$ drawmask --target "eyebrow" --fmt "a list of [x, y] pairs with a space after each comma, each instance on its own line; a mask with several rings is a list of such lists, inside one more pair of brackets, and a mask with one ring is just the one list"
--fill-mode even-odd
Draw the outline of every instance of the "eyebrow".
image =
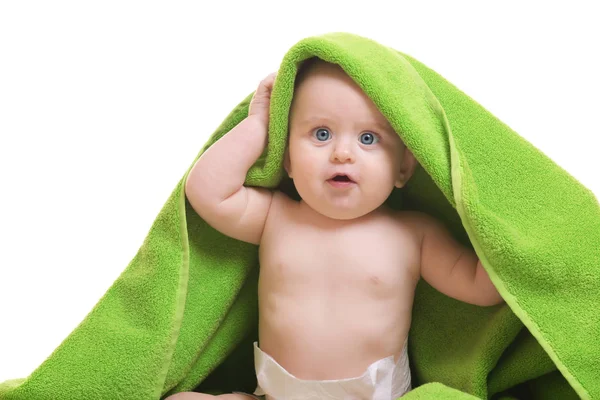
[[[363, 124], [365, 125], [374, 126], [379, 130], [383, 132], [395, 132], [392, 126], [389, 127], [384, 124], [377, 121], [370, 121]], [[330, 122], [333, 120], [324, 116], [312, 116], [300, 121], [301, 125], [311, 124], [319, 121], [323, 121]]]

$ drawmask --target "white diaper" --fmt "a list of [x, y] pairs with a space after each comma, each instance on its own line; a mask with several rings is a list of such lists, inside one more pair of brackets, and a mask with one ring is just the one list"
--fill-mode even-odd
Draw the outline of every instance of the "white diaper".
[[307, 400], [311, 399], [320, 400], [328, 399], [351, 400], [394, 400], [411, 390], [411, 380], [406, 341], [400, 359], [395, 364], [393, 355], [373, 362], [361, 376], [352, 378], [333, 380], [305, 380], [299, 379], [289, 373], [270, 356], [259, 348], [257, 342], [254, 342], [255, 367], [257, 376], [258, 385], [254, 393], [256, 395], [266, 395], [274, 400]]

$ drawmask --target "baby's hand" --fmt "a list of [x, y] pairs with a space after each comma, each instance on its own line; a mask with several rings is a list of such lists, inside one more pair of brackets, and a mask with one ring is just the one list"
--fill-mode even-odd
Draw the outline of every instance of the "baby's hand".
[[254, 116], [259, 119], [264, 123], [265, 129], [268, 125], [271, 93], [277, 72], [273, 72], [261, 81], [250, 103], [248, 116]]

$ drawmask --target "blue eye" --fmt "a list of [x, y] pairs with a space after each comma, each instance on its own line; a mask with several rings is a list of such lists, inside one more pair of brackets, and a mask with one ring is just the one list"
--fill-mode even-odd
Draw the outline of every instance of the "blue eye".
[[379, 139], [375, 134], [371, 133], [365, 133], [361, 135], [361, 138], [363, 138], [367, 137], [367, 143], [361, 140], [361, 143], [366, 144], [373, 144], [379, 141]]
[[330, 135], [330, 134], [328, 130], [323, 128], [320, 128], [316, 130], [316, 135], [318, 140], [323, 141], [328, 139]]

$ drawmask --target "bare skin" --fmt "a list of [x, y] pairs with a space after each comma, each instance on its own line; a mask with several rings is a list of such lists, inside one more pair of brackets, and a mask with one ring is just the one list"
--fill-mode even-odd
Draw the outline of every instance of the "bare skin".
[[362, 374], [368, 365], [391, 354], [399, 357], [408, 334], [414, 289], [419, 278], [419, 240], [407, 223], [384, 207], [342, 226], [316, 213], [303, 203], [298, 203], [277, 192], [268, 219], [259, 253], [261, 264], [259, 287], [259, 328], [261, 349], [273, 357], [288, 371], [298, 378], [316, 380], [348, 378]]
[[[414, 291], [419, 279], [423, 278], [439, 291], [457, 299], [482, 306], [496, 305], [502, 301], [474, 252], [455, 241], [442, 224], [423, 213], [393, 210], [382, 204], [393, 189], [402, 187], [413, 173], [417, 161], [372, 102], [340, 68], [324, 63], [318, 63], [307, 72], [294, 97], [290, 117], [290, 143], [285, 155], [285, 167], [303, 200], [297, 202], [280, 192], [259, 188], [241, 188], [232, 194], [227, 190], [213, 197], [200, 199], [194, 189], [202, 174], [210, 175], [211, 157], [217, 160], [225, 154], [231, 143], [225, 143], [213, 151], [199, 167], [191, 172], [186, 187], [186, 193], [196, 211], [214, 228], [234, 238], [259, 245], [260, 276], [258, 289], [259, 305], [259, 346], [296, 378], [311, 380], [343, 379], [361, 375], [370, 363], [390, 355], [400, 356], [410, 328]], [[265, 129], [268, 121], [269, 98], [274, 76], [270, 75], [257, 90], [245, 128]], [[328, 179], [339, 170], [349, 174], [355, 182], [347, 187], [335, 187]], [[196, 393], [181, 393], [168, 398], [180, 400], [215, 397]], [[229, 399], [250, 399], [240, 393], [218, 396]], [[249, 132], [231, 132], [232, 135], [248, 136]]]

